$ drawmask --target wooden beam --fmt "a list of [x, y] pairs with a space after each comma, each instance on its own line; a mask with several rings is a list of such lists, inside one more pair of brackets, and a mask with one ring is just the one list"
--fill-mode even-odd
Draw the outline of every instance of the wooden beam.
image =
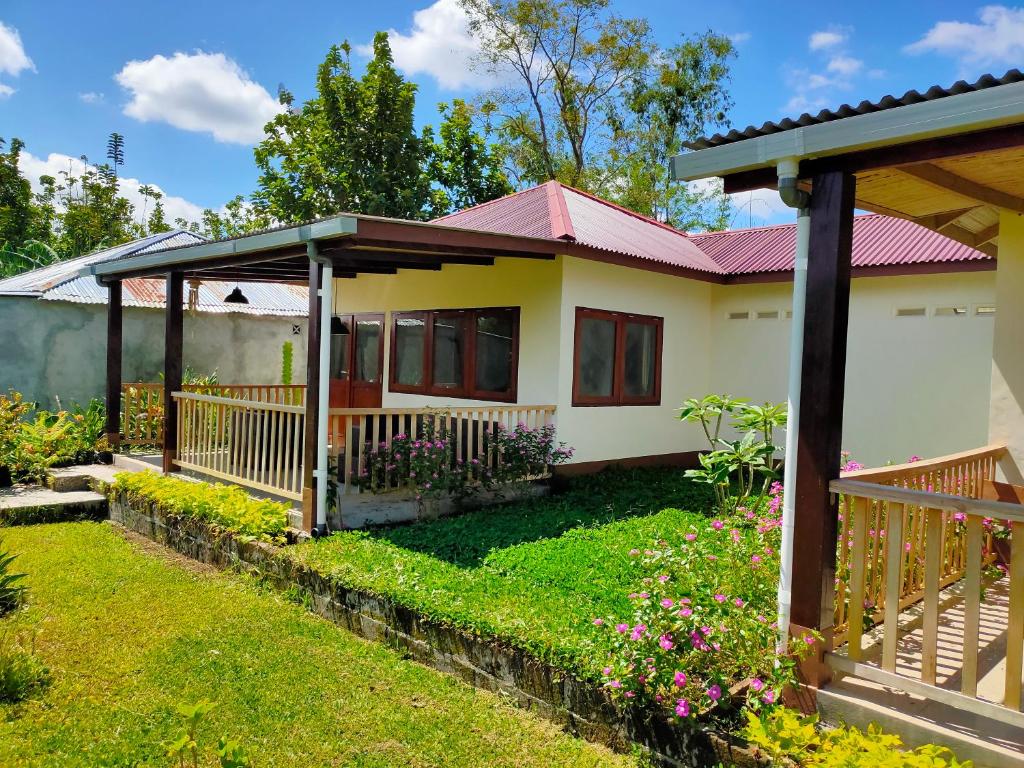
[[113, 281], [108, 286], [107, 321], [106, 378], [106, 437], [111, 450], [116, 450], [120, 443], [120, 428], [123, 336], [122, 287], [121, 281]]
[[937, 213], [924, 216], [916, 217], [911, 220], [920, 225], [935, 231], [941, 231], [946, 227], [957, 222], [961, 218], [972, 210], [976, 210], [979, 206], [971, 207]]
[[1019, 197], [978, 183], [930, 163], [902, 166], [899, 171], [935, 188], [971, 198], [984, 204], [998, 207], [1024, 214], [1024, 198]]
[[310, 259], [308, 278], [308, 313], [306, 367], [305, 415], [302, 472], [302, 520], [303, 530], [310, 532], [316, 527], [316, 497], [313, 473], [317, 462], [317, 437], [320, 367], [320, 292], [323, 267]]
[[166, 278], [164, 394], [163, 472], [178, 471], [173, 462], [177, 457], [177, 441], [178, 407], [172, 396], [173, 392], [181, 391], [183, 370], [182, 358], [183, 354], [183, 274], [179, 272], [169, 272]]
[[999, 222], [979, 231], [975, 235], [977, 247], [990, 243], [997, 239], [999, 235]]
[[[795, 522], [792, 597], [792, 623], [797, 627], [823, 632], [830, 646], [834, 604], [838, 508], [829, 488], [830, 481], [839, 477], [850, 290], [855, 179], [852, 174], [840, 170], [816, 175], [813, 180], [801, 386], [801, 398], [795, 495]], [[819, 679], [809, 681], [815, 686], [827, 679], [827, 669], [820, 662], [810, 673]]]

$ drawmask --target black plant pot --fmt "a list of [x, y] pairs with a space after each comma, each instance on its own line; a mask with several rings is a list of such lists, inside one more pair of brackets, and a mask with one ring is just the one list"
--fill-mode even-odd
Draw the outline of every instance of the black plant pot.
[[108, 450], [102, 450], [97, 452], [97, 463], [108, 465], [112, 464], [114, 459], [113, 452]]
[[10, 487], [13, 483], [11, 472], [9, 467], [0, 465], [0, 488]]

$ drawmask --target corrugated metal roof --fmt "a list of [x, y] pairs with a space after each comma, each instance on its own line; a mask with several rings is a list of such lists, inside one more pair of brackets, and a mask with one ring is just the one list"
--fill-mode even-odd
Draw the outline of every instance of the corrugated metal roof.
[[[106, 304], [108, 290], [100, 286], [93, 277], [80, 275], [79, 270], [92, 264], [204, 242], [204, 238], [184, 230], [173, 230], [17, 275], [0, 281], [0, 295], [36, 296], [42, 300], [92, 304]], [[267, 316], [306, 316], [308, 312], [307, 289], [303, 286], [266, 283], [237, 283], [250, 304], [225, 304], [222, 299], [236, 286], [234, 282], [205, 281], [200, 284], [197, 305], [199, 311], [215, 313], [238, 313]], [[163, 280], [135, 278], [123, 281], [123, 306], [162, 308], [165, 303], [165, 284]]]
[[[692, 243], [685, 233], [591, 195], [550, 180], [542, 185], [435, 220], [448, 226], [491, 231], [509, 234], [563, 239], [613, 253], [709, 273], [722, 273], [722, 269], [711, 259]], [[568, 216], [568, 227], [562, 218]]]
[[751, 125], [742, 130], [734, 129], [725, 134], [718, 133], [686, 143], [687, 147], [694, 150], [704, 149], [817, 124], [943, 98], [1024, 81], [1024, 75], [1017, 69], [1011, 69], [1000, 78], [987, 73], [971, 84], [961, 80], [947, 88], [935, 85], [923, 93], [912, 89], [899, 97], [887, 95], [874, 102], [865, 100], [854, 106], [844, 104], [835, 110], [825, 109], [815, 115], [804, 113], [796, 118], [786, 118], [778, 122], [772, 121], [765, 122], [759, 127]]
[[[910, 221], [877, 214], [865, 214], [854, 218], [852, 266], [857, 267], [872, 267], [995, 260], [990, 256]], [[774, 226], [692, 235], [690, 239], [730, 275], [792, 271], [796, 238], [796, 224]]]

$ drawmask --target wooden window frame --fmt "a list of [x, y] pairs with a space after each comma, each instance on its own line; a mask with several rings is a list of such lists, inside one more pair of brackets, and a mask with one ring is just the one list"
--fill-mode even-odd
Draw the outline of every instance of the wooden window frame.
[[[657, 316], [603, 310], [576, 306], [574, 326], [572, 404], [577, 407], [611, 406], [615, 407], [636, 405], [643, 406], [657, 406], [661, 404], [661, 391], [664, 318]], [[589, 318], [615, 322], [614, 362], [612, 392], [609, 396], [584, 395], [579, 390], [580, 328], [582, 320]], [[625, 335], [627, 323], [650, 325], [656, 328], [654, 385], [652, 394], [648, 396], [626, 396], [625, 391]]]
[[[390, 392], [476, 400], [517, 403], [520, 323], [520, 307], [482, 307], [471, 308], [406, 311], [392, 313], [388, 384]], [[512, 347], [510, 363], [510, 388], [508, 392], [494, 392], [476, 388], [476, 344], [477, 320], [479, 315], [508, 313], [512, 320]], [[433, 334], [435, 319], [445, 317], [462, 317], [466, 324], [466, 343], [463, 357], [462, 388], [440, 388], [433, 384]], [[424, 321], [424, 336], [423, 383], [419, 385], [400, 384], [396, 381], [397, 365], [397, 334], [398, 322], [403, 319], [418, 319]]]

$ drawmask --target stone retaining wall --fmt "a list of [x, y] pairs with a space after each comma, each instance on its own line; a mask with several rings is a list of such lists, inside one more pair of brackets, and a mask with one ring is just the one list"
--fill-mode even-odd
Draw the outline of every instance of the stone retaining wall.
[[201, 521], [175, 517], [154, 509], [152, 505], [131, 504], [121, 494], [110, 499], [110, 519], [198, 561], [221, 567], [252, 571], [282, 590], [298, 588], [307, 599], [311, 611], [363, 637], [400, 649], [416, 660], [441, 671], [452, 674], [477, 687], [510, 695], [519, 705], [551, 719], [582, 738], [607, 745], [619, 751], [628, 751], [634, 742], [648, 749], [657, 762], [666, 766], [763, 766], [768, 762], [695, 725], [689, 727], [672, 724], [657, 712], [619, 711], [600, 687], [560, 670], [521, 649], [431, 620], [392, 600], [335, 584], [323, 575], [289, 559], [281, 549], [264, 543], [240, 541], [228, 534], [219, 533]]

